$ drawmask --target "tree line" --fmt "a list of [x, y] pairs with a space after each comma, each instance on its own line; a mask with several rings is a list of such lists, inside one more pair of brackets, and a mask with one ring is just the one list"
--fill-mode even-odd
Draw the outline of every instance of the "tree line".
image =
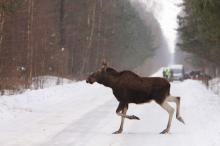
[[211, 66], [215, 68], [214, 74], [219, 74], [219, 73], [215, 71], [218, 71], [220, 67], [220, 1], [218, 0], [184, 0], [182, 5], [183, 7], [183, 13], [178, 16], [179, 20], [179, 26], [180, 26], [178, 30], [180, 35], [180, 38], [179, 45], [182, 50], [190, 53], [194, 55], [193, 60], [198, 64], [207, 68]]
[[22, 87], [29, 88], [32, 83], [34, 78], [45, 75], [52, 75], [64, 78], [82, 79], [87, 74], [97, 69], [103, 59], [107, 60], [110, 64], [119, 69], [133, 69], [146, 59], [154, 55], [156, 49], [154, 40], [156, 39], [150, 27], [143, 22], [134, 8], [128, 0], [113, 0], [109, 1], [99, 0], [22, 0], [0, 0], [0, 85], [0, 89], [6, 89]]

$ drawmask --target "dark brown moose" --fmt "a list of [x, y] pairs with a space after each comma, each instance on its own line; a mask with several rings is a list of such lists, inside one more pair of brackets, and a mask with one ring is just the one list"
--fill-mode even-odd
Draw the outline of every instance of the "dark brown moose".
[[185, 123], [180, 115], [180, 97], [170, 96], [170, 83], [166, 79], [158, 77], [141, 77], [130, 71], [123, 71], [119, 72], [112, 68], [108, 67], [106, 63], [103, 63], [101, 69], [93, 73], [87, 78], [86, 82], [92, 84], [95, 82], [97, 82], [106, 86], [112, 88], [114, 95], [119, 102], [119, 104], [116, 111], [117, 115], [121, 116], [121, 122], [119, 130], [118, 130], [112, 134], [117, 134], [122, 133], [123, 130], [124, 118], [140, 120], [137, 116], [133, 115], [126, 115], [128, 108], [128, 103], [133, 103], [138, 104], [147, 103], [151, 101], [155, 101], [158, 104], [165, 110], [168, 112], [169, 116], [167, 127], [160, 133], [163, 134], [168, 133], [170, 130], [172, 118], [174, 113], [174, 108], [167, 102], [172, 102], [176, 103], [176, 117], [180, 122]]

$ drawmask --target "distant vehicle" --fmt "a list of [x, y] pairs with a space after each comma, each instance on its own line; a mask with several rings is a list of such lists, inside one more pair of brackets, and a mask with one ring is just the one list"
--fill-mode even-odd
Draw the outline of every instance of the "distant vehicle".
[[200, 79], [202, 75], [202, 71], [198, 70], [196, 71], [191, 71], [189, 74], [191, 79], [194, 79], [199, 80]]
[[190, 72], [185, 72], [184, 75], [184, 80], [189, 79], [191, 79], [191, 77], [189, 73]]
[[180, 64], [175, 64], [177, 65], [172, 65], [169, 67], [172, 71], [172, 75], [171, 79], [173, 80], [177, 80], [182, 81], [184, 80], [184, 73], [185, 75], [184, 70], [184, 66]]
[[190, 78], [192, 79], [199, 80], [208, 79], [208, 80], [212, 78], [211, 76], [202, 71], [196, 70], [198, 71], [191, 71], [189, 74]]

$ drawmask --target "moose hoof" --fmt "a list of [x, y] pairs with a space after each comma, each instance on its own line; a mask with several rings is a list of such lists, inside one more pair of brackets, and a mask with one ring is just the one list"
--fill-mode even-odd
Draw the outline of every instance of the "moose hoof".
[[182, 117], [177, 117], [177, 121], [178, 119], [181, 123], [185, 124], [185, 123]]
[[164, 129], [161, 133], [160, 131], [160, 134], [166, 134], [170, 131], [168, 129]]
[[121, 134], [122, 132], [122, 130], [119, 130], [112, 133], [113, 134]]
[[141, 120], [140, 119], [140, 118], [134, 115], [130, 116], [129, 119]]

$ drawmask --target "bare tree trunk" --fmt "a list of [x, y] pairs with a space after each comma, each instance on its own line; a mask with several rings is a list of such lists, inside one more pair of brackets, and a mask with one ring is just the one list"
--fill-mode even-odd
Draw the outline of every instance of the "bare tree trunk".
[[[102, 17], [103, 17], [102, 13], [99, 13], [98, 22], [98, 40], [97, 49], [96, 47], [97, 51], [95, 55], [97, 57], [93, 59], [95, 59], [95, 65], [98, 66], [100, 65], [100, 58], [99, 55], [100, 57], [100, 52], [103, 52], [100, 50], [104, 49], [102, 47], [102, 39], [101, 35], [102, 27], [103, 23], [102, 25]], [[103, 2], [104, 1], [100, 0], [99, 1], [100, 12], [102, 12]]]
[[[5, 19], [4, 18], [4, 11], [2, 11], [4, 10], [0, 11], [0, 54], [1, 52], [2, 47], [3, 35], [3, 28]], [[3, 65], [1, 59], [0, 61], [0, 80], [1, 78], [1, 74]], [[3, 88], [2, 90], [2, 85], [1, 84], [3, 83], [0, 82], [0, 92], [1, 94], [0, 95], [3, 95], [4, 93]]]
[[[1, 54], [3, 39], [3, 34], [5, 19], [5, 13], [2, 9], [0, 12], [0, 54]], [[0, 58], [0, 81], [1, 79], [1, 75], [3, 70], [3, 66], [5, 61], [3, 61], [3, 58]], [[0, 92], [1, 90], [1, 84], [3, 83], [0, 83]], [[2, 56], [0, 56], [0, 57], [4, 57]], [[3, 90], [2, 93], [3, 95]]]
[[29, 87], [32, 83], [33, 71], [33, 52], [34, 54], [33, 46], [32, 33], [31, 35], [32, 31], [33, 21], [34, 16], [33, 15], [34, 11], [33, 6], [34, 8], [34, 1], [32, 0], [28, 0], [28, 21], [27, 36], [27, 46], [28, 52], [27, 50], [28, 55], [27, 53], [28, 66], [29, 70], [28, 77], [28, 85]]
[[60, 48], [63, 48], [65, 44], [65, 40], [64, 33], [65, 33], [64, 20], [65, 11], [64, 10], [65, 0], [60, 0], [60, 17], [59, 26], [60, 40]]
[[[65, 0], [60, 0], [60, 15], [59, 26], [60, 40], [59, 49], [62, 49], [59, 51], [61, 51], [60, 55], [61, 55], [59, 62], [59, 64], [60, 64], [58, 68], [59, 68], [60, 72], [59, 70], [59, 77], [60, 75], [63, 79], [64, 75], [64, 74], [66, 66], [65, 58], [65, 54], [64, 52], [66, 51], [65, 44], [65, 38], [64, 33], [65, 35], [64, 19], [65, 12], [64, 8], [65, 4]], [[59, 82], [62, 84], [62, 78]]]
[[[86, 57], [83, 58], [83, 62], [81, 70], [82, 70], [81, 73], [85, 72], [86, 70], [86, 68], [89, 62], [90, 58], [89, 54], [92, 46], [93, 38], [95, 29], [96, 17], [96, 5], [97, 1], [95, 0], [92, 10], [91, 18], [90, 17], [90, 13], [88, 16], [88, 23], [89, 27], [91, 25], [90, 33], [87, 40], [88, 40], [88, 44], [86, 48], [85, 47], [85, 52], [84, 56]], [[90, 25], [90, 21], [91, 19], [91, 24]]]
[[5, 20], [5, 12], [2, 10], [0, 13], [0, 53], [1, 51], [3, 38], [3, 31]]

